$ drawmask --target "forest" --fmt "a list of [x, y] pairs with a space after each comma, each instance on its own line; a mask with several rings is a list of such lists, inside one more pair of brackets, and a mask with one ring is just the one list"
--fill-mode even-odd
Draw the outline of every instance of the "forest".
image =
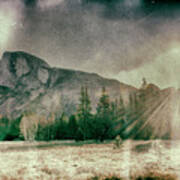
[[[3, 141], [13, 140], [40, 141], [63, 140], [70, 140], [72, 139], [77, 141], [82, 140], [88, 140], [92, 139], [98, 141], [103, 141], [107, 139], [114, 139], [118, 134], [123, 139], [131, 138], [136, 139], [150, 139], [154, 138], [150, 127], [144, 131], [136, 131], [146, 119], [144, 112], [146, 108], [146, 98], [145, 93], [143, 89], [138, 94], [134, 93], [129, 95], [129, 99], [127, 104], [125, 104], [123, 99], [121, 96], [115, 100], [111, 100], [109, 95], [105, 87], [102, 88], [102, 92], [96, 107], [96, 112], [92, 112], [91, 101], [88, 92], [88, 88], [84, 86], [85, 87], [81, 87], [80, 94], [79, 102], [76, 113], [72, 114], [68, 116], [63, 112], [60, 117], [57, 117], [52, 113], [47, 117], [40, 115], [30, 111], [29, 112], [25, 112], [19, 117], [15, 119], [11, 119], [5, 116], [1, 118], [0, 123], [0, 140]], [[134, 125], [129, 132], [128, 127]]]

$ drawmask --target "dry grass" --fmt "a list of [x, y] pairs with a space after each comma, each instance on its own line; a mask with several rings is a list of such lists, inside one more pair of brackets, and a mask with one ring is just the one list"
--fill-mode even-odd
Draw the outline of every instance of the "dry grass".
[[171, 146], [167, 148], [165, 144], [159, 142], [154, 145], [150, 146], [143, 151], [138, 144], [147, 144], [144, 142], [138, 142], [126, 141], [120, 149], [113, 149], [113, 144], [92, 144], [81, 146], [48, 146], [43, 148], [23, 149], [19, 148], [6, 151], [4, 150], [0, 152], [0, 180], [34, 180], [39, 179], [56, 180], [81, 180], [92, 179], [93, 177], [99, 180], [117, 180], [116, 178], [128, 180], [128, 179], [137, 180], [145, 179], [170, 180], [180, 179], [180, 155], [180, 143], [171, 143]]

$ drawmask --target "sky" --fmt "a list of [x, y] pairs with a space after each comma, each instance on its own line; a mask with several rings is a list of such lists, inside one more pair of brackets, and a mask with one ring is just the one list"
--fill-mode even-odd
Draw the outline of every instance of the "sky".
[[172, 86], [180, 88], [180, 53], [180, 35], [179, 31], [180, 27], [180, 4], [174, 0], [110, 0], [0, 0], [0, 54], [2, 55], [4, 51], [24, 51], [35, 55], [45, 60], [52, 66], [97, 73], [105, 77], [118, 79], [120, 81], [140, 88], [142, 78], [145, 77], [149, 83], [154, 83], [162, 88]]

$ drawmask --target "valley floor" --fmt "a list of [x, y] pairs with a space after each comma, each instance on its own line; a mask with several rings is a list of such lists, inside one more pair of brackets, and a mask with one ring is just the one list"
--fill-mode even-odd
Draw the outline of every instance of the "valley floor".
[[0, 143], [0, 180], [32, 180], [41, 179], [54, 180], [54, 179], [61, 180], [83, 180], [90, 179], [95, 176], [104, 177], [116, 176], [124, 179], [128, 179], [151, 173], [170, 175], [176, 176], [176, 179], [180, 179], [180, 141], [132, 141], [128, 140], [123, 143], [120, 148], [114, 148], [114, 143], [102, 144], [90, 144], [74, 146], [73, 142], [67, 142], [69, 145], [63, 142], [45, 143], [36, 143], [14, 142], [4, 142]]

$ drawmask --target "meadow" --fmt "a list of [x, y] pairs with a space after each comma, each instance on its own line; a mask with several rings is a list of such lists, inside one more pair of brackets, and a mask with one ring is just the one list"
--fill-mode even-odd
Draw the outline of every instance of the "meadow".
[[98, 144], [90, 141], [88, 142], [60, 141], [46, 142], [0, 142], [0, 180], [45, 180], [78, 180], [119, 179], [123, 179], [127, 180], [132, 179], [148, 179], [147, 176], [151, 179], [165, 179], [169, 180], [174, 179], [180, 179], [180, 141], [164, 141], [160, 140], [148, 141], [134, 141], [128, 140], [123, 142], [120, 148], [116, 148], [113, 142], [107, 142]]

